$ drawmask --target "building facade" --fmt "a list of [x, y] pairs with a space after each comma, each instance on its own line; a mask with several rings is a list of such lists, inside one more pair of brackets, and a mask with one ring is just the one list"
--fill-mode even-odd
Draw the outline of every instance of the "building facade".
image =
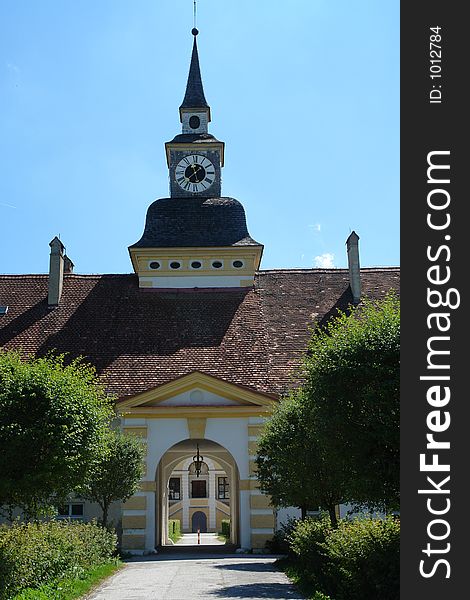
[[[150, 552], [159, 546], [169, 544], [168, 519], [180, 519], [183, 531], [220, 531], [222, 519], [230, 519], [230, 542], [247, 549], [262, 549], [287, 513], [276, 509], [258, 488], [255, 465], [257, 441], [265, 421], [282, 394], [299, 382], [297, 367], [306, 348], [312, 326], [323, 324], [339, 310], [360, 302], [362, 297], [379, 298], [400, 284], [398, 268], [359, 268], [358, 236], [353, 232], [347, 240], [349, 269], [259, 269], [264, 246], [252, 238], [247, 228], [244, 208], [238, 200], [221, 196], [225, 145], [208, 132], [212, 114], [204, 95], [197, 49], [197, 30], [193, 30], [193, 49], [184, 100], [179, 110], [182, 131], [165, 144], [170, 181], [170, 197], [158, 199], [148, 207], [145, 228], [140, 240], [129, 247], [133, 274], [78, 275], [59, 238], [50, 243], [50, 271], [44, 275], [0, 275], [0, 346], [40, 356], [51, 350], [85, 358], [95, 366], [106, 389], [117, 397], [116, 412], [123, 430], [144, 440], [146, 448], [146, 470], [138, 493], [113, 511], [122, 531], [122, 548], [135, 553]], [[201, 472], [193, 471], [197, 451], [203, 458]], [[84, 506], [81, 516], [92, 515], [94, 509]]]

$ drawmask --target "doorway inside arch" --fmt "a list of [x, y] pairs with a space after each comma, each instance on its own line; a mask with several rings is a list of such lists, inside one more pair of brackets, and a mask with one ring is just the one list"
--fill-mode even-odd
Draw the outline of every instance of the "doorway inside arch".
[[[174, 531], [179, 529], [184, 538], [191, 539], [190, 534], [198, 533], [207, 534], [204, 538], [204, 544], [213, 543], [218, 545], [222, 544], [220, 534], [225, 534], [227, 544], [237, 545], [239, 538], [239, 475], [237, 466], [231, 454], [222, 445], [207, 439], [186, 439], [172, 446], [163, 456], [158, 466], [156, 476], [156, 497], [155, 510], [156, 538], [161, 546], [174, 546]], [[197, 456], [197, 448], [199, 448], [199, 461], [195, 460]], [[180, 543], [186, 543], [183, 538]]]
[[207, 533], [207, 517], [205, 513], [201, 511], [196, 511], [192, 516], [192, 532], [195, 533], [199, 532], [202, 533]]

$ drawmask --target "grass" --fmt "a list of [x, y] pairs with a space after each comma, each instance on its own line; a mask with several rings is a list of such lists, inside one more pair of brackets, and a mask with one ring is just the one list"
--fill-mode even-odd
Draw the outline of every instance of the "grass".
[[15, 596], [12, 600], [77, 600], [92, 590], [105, 579], [120, 569], [124, 565], [120, 560], [115, 561], [103, 564], [85, 571], [81, 577], [72, 579], [63, 579], [40, 587], [36, 589], [29, 588], [24, 590], [19, 594]]

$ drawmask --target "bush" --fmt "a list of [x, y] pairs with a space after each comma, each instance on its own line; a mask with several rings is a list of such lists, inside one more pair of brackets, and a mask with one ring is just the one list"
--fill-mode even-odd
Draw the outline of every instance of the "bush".
[[230, 539], [230, 520], [228, 519], [222, 519], [221, 522], [221, 535], [225, 537], [226, 539]]
[[289, 542], [290, 537], [299, 520], [290, 517], [286, 522], [281, 525], [280, 529], [275, 532], [271, 540], [268, 540], [266, 544], [267, 548], [271, 553], [278, 554], [285, 554], [292, 555], [292, 549]]
[[400, 523], [392, 518], [382, 519], [365, 519], [350, 521], [340, 521], [337, 529], [332, 528], [328, 519], [298, 521], [288, 539], [295, 557], [295, 566], [302, 580], [320, 593], [325, 593], [338, 600], [397, 600], [399, 596], [399, 549]]
[[336, 584], [336, 589], [329, 592], [338, 600], [395, 600], [399, 598], [399, 563], [400, 525], [398, 521], [391, 518], [383, 520], [377, 519], [356, 520], [351, 522], [344, 521], [338, 530], [333, 530], [324, 543], [323, 547], [328, 556], [330, 577]]
[[173, 542], [177, 542], [181, 537], [181, 531], [180, 520], [176, 519], [170, 519], [168, 529], [169, 533], [169, 537]]
[[108, 561], [112, 558], [116, 548], [117, 538], [115, 534], [93, 523], [58, 521], [50, 522], [6, 525], [0, 526], [0, 600], [9, 598], [26, 588], [36, 588], [63, 577], [79, 577], [85, 570]]
[[326, 540], [332, 531], [331, 523], [328, 517], [320, 519], [311, 517], [304, 520], [300, 520], [296, 522], [288, 538], [289, 543], [291, 550], [297, 558], [297, 563], [304, 578], [313, 585], [325, 590], [329, 587], [328, 582], [327, 558], [322, 545]]

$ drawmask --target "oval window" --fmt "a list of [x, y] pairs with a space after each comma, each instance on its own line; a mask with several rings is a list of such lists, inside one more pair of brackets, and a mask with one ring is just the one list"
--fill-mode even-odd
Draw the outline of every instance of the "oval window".
[[192, 115], [189, 120], [189, 124], [192, 129], [198, 129], [200, 126], [200, 119], [198, 116], [194, 115]]
[[150, 269], [159, 269], [161, 265], [160, 264], [160, 263], [156, 261], [151, 261], [149, 265]]
[[212, 267], [218, 269], [222, 267], [223, 265], [223, 263], [219, 261], [213, 261], [212, 263]]
[[192, 261], [191, 263], [191, 267], [194, 269], [198, 269], [202, 267], [202, 263], [199, 261]]
[[175, 270], [180, 268], [181, 267], [181, 263], [176, 261], [174, 261], [170, 263], [170, 268]]
[[236, 268], [242, 268], [244, 265], [242, 261], [238, 260], [234, 261], [233, 260], [232, 266]]

